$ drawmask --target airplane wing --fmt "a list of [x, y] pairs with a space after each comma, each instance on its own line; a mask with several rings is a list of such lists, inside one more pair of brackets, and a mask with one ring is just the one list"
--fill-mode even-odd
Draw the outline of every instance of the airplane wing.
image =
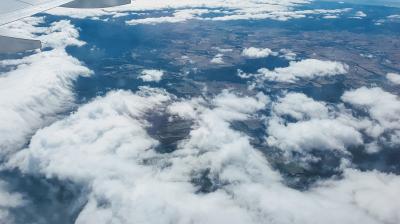
[[15, 21], [19, 20], [23, 18], [28, 17], [40, 12], [46, 11], [53, 8], [60, 6], [68, 7], [73, 8], [98, 8], [109, 7], [127, 4], [131, 3], [131, 0], [0, 0], [0, 26]]
[[74, 1], [72, 0], [0, 0], [0, 26], [23, 18], [31, 16], [37, 13], [45, 11], [59, 6]]
[[[60, 6], [72, 8], [101, 8], [117, 6], [131, 3], [131, 0], [0, 0], [0, 26], [25, 18], [41, 12]], [[37, 40], [31, 40], [5, 36], [0, 35], [0, 54], [14, 53], [41, 48], [41, 42]]]

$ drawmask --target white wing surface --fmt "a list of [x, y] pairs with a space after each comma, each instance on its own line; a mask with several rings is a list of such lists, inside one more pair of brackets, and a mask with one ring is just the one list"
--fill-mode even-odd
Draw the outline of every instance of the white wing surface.
[[[127, 4], [131, 3], [131, 0], [0, 0], [0, 26], [13, 22], [56, 7], [61, 6], [73, 8], [97, 8], [110, 7]], [[40, 41], [34, 40], [29, 40], [11, 37], [4, 36], [0, 35], [0, 54], [14, 53], [29, 50], [40, 48], [41, 44]]]
[[96, 8], [111, 7], [120, 5], [129, 4], [132, 0], [0, 0], [0, 26], [23, 18], [31, 16], [37, 13], [41, 12], [60, 6], [64, 5], [65, 7], [78, 8]]
[[9, 23], [23, 18], [28, 17], [37, 13], [42, 12], [73, 1], [74, 0], [0, 0], [0, 26]]

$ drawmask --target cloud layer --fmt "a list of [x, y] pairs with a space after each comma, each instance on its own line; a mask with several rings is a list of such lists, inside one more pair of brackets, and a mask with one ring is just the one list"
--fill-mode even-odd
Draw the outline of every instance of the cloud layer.
[[19, 59], [6, 60], [0, 61], [1, 66], [10, 68], [10, 71], [1, 74], [0, 79], [0, 123], [2, 124], [0, 128], [0, 156], [2, 157], [22, 147], [27, 141], [29, 136], [33, 134], [36, 130], [54, 120], [58, 113], [63, 112], [73, 105], [74, 95], [72, 91], [72, 82], [82, 75], [85, 76], [92, 74], [90, 70], [82, 65], [78, 60], [72, 57], [65, 52], [65, 47], [73, 45], [81, 46], [83, 43], [77, 39], [79, 35], [75, 27], [67, 21], [54, 22], [49, 28], [37, 27], [42, 18], [38, 19], [30, 19], [11, 24], [10, 31], [24, 37], [37, 37], [44, 42], [44, 46], [52, 48], [51, 50], [39, 52], [33, 54]]
[[400, 75], [396, 73], [388, 73], [386, 76], [387, 79], [391, 82], [396, 85], [400, 85]]
[[341, 98], [346, 105], [340, 103], [336, 105], [316, 101], [300, 93], [289, 93], [282, 97], [272, 104], [272, 114], [267, 119], [268, 130], [267, 131], [267, 143], [271, 146], [276, 147], [285, 151], [295, 151], [303, 153], [307, 153], [311, 150], [337, 150], [347, 153], [349, 148], [356, 146], [362, 146], [368, 153], [375, 153], [386, 147], [398, 147], [400, 143], [400, 124], [398, 115], [400, 112], [400, 102], [399, 97], [383, 90], [377, 87], [373, 88], [362, 87], [357, 89], [346, 91]]
[[147, 69], [142, 71], [140, 76], [138, 78], [142, 79], [145, 82], [157, 82], [161, 81], [161, 80], [164, 75], [164, 71], [162, 70]]
[[242, 56], [249, 58], [263, 58], [267, 57], [272, 54], [273, 54], [272, 50], [268, 48], [259, 48], [251, 47], [249, 48], [245, 48], [242, 53]]
[[293, 61], [289, 62], [289, 66], [285, 67], [275, 68], [274, 70], [270, 70], [266, 68], [262, 68], [258, 70], [258, 73], [254, 74], [246, 74], [242, 72], [239, 72], [239, 76], [243, 78], [248, 78], [253, 77], [259, 82], [265, 81], [284, 82], [293, 83], [301, 79], [311, 79], [319, 77], [326, 77], [339, 75], [347, 73], [348, 67], [346, 64], [340, 62], [334, 61], [327, 61], [315, 59], [306, 59], [299, 61]]
[[[398, 96], [385, 91], [378, 87], [370, 88], [363, 87], [346, 92], [342, 97], [342, 100], [357, 109], [360, 109], [368, 114], [374, 125], [370, 127], [367, 133], [371, 136], [376, 138], [382, 143], [387, 145], [398, 146], [400, 143], [400, 117], [398, 116], [400, 112], [400, 100]], [[378, 151], [378, 148], [374, 149]]]
[[[76, 113], [36, 133], [29, 146], [10, 161], [9, 166], [18, 168], [25, 173], [33, 173], [81, 184], [89, 190], [88, 201], [78, 217], [76, 223], [128, 223], [135, 222], [158, 223], [261, 223], [269, 222], [276, 223], [397, 223], [400, 219], [398, 213], [399, 203], [391, 198], [399, 194], [400, 178], [394, 175], [345, 169], [342, 179], [323, 181], [306, 191], [295, 190], [283, 185], [281, 174], [271, 168], [264, 155], [250, 144], [250, 137], [244, 133], [233, 129], [230, 124], [235, 121], [243, 121], [258, 117], [257, 112], [267, 107], [271, 102], [268, 97], [261, 93], [249, 96], [245, 96], [226, 90], [213, 97], [197, 98], [175, 101], [173, 97], [161, 90], [145, 88], [136, 93], [121, 91], [112, 92], [78, 109]], [[165, 109], [170, 115], [171, 122], [178, 117], [194, 121], [193, 127], [186, 139], [179, 142], [177, 150], [169, 154], [160, 154], [154, 149], [159, 143], [147, 134], [146, 127], [150, 124], [143, 118], [150, 113], [156, 113]], [[310, 118], [323, 119], [329, 116], [329, 111], [324, 103], [316, 102], [297, 93], [280, 100], [275, 110], [278, 115], [288, 114], [300, 119]], [[302, 102], [292, 107], [288, 104], [296, 99]], [[334, 210], [336, 216], [329, 216]]]
[[[318, 101], [302, 93], [281, 91], [277, 96], [268, 96], [260, 92], [227, 89], [191, 98], [178, 98], [162, 89], [143, 87], [137, 92], [115, 90], [78, 107], [73, 114], [59, 116], [74, 105], [73, 82], [80, 76], [90, 75], [91, 71], [65, 51], [66, 46], [82, 46], [77, 29], [66, 20], [51, 24], [50, 28], [40, 27], [44, 18], [31, 18], [9, 25], [10, 31], [22, 37], [41, 39], [49, 50], [36, 52], [20, 59], [0, 61], [0, 65], [9, 70], [0, 76], [0, 156], [8, 155], [4, 169], [17, 169], [26, 175], [68, 182], [84, 189], [86, 201], [76, 219], [76, 223], [147, 223], [151, 224], [176, 223], [219, 223], [269, 223], [290, 224], [337, 223], [400, 224], [400, 202], [394, 200], [400, 193], [400, 176], [376, 171], [362, 171], [349, 161], [350, 149], [355, 148], [360, 152], [375, 153], [390, 149], [397, 150], [400, 145], [400, 100], [398, 96], [379, 87], [360, 87], [345, 91], [337, 103]], [[294, 6], [309, 2], [300, 0], [270, 1], [203, 0], [199, 1], [152, 1], [138, 0], [127, 6], [106, 10], [100, 9], [71, 12], [73, 17], [121, 16], [153, 10], [167, 10], [170, 15], [129, 20], [128, 25], [184, 22], [189, 19], [222, 20], [273, 18], [281, 20], [304, 17], [313, 13], [336, 16], [345, 10], [317, 10], [295, 11]], [[298, 60], [295, 53], [283, 49], [278, 54], [267, 48], [246, 48], [241, 55], [248, 58], [283, 57], [290, 61], [287, 67], [271, 69], [262, 68], [255, 74], [240, 73], [241, 77], [259, 82], [270, 81], [288, 83], [346, 74], [349, 68], [346, 64], [336, 61], [309, 59]], [[268, 162], [271, 151], [286, 154], [289, 162], [297, 162], [289, 157], [294, 155], [315, 161], [321, 159], [311, 153], [317, 151], [327, 154], [332, 152], [342, 161], [336, 168], [339, 175], [320, 180], [302, 191], [286, 186], [286, 176]], [[186, 137], [178, 141], [176, 149], [169, 153], [160, 153], [160, 147], [166, 147], [149, 131], [161, 118], [172, 124], [184, 120], [191, 124]], [[12, 223], [12, 210], [24, 205], [25, 201], [21, 194], [11, 192], [6, 183], [0, 181], [0, 223]], [[253, 136], [236, 125], [256, 120], [261, 127], [261, 142], [255, 146]], [[139, 78], [147, 82], [160, 82], [165, 72], [161, 70], [143, 70]], [[222, 64], [224, 54], [231, 51], [215, 48], [221, 53], [212, 58], [211, 63]], [[71, 13], [66, 9], [54, 9], [51, 13], [60, 15]], [[390, 74], [386, 78], [396, 85], [397, 74]], [[210, 12], [220, 16], [207, 17]]]
[[6, 183], [0, 180], [0, 222], [6, 224], [12, 224], [13, 222], [13, 218], [11, 214], [10, 216], [10, 209], [17, 208], [25, 203], [23, 198], [21, 194], [9, 192], [8, 187]]
[[[325, 103], [316, 101], [300, 93], [289, 93], [272, 105], [273, 112], [272, 116], [268, 120], [268, 136], [267, 141], [269, 145], [287, 151], [296, 151], [301, 152], [311, 150], [340, 150], [345, 151], [348, 147], [362, 144], [363, 140], [361, 134], [354, 125], [356, 119], [348, 115], [336, 111]], [[287, 116], [291, 117], [294, 122], [287, 122]]]
[[[115, 18], [123, 16], [134, 15], [140, 17], [126, 21], [127, 25], [149, 24], [152, 25], [162, 23], [175, 23], [184, 22], [188, 20], [215, 20], [213, 21], [270, 19], [284, 21], [291, 19], [303, 18], [309, 15], [317, 14], [326, 15], [338, 15], [350, 9], [334, 9], [296, 10], [297, 6], [308, 4], [312, 1], [306, 0], [263, 0], [259, 1], [253, 0], [246, 1], [230, 0], [188, 0], [184, 1], [168, 0], [137, 0], [128, 5], [104, 9], [82, 9], [56, 8], [47, 12], [53, 15], [68, 16], [75, 18], [105, 19], [100, 17], [106, 16]], [[148, 11], [156, 11], [164, 13], [168, 12], [167, 15], [153, 16], [147, 14]]]

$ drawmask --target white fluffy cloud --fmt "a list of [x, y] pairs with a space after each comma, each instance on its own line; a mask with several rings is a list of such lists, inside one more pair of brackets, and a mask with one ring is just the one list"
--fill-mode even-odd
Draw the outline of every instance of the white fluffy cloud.
[[362, 136], [357, 129], [348, 125], [333, 119], [311, 119], [313, 120], [303, 121], [294, 123], [284, 124], [272, 119], [269, 123], [268, 138], [268, 144], [279, 148], [285, 150], [299, 151], [316, 149], [319, 150], [340, 150], [345, 151], [349, 146], [360, 145], [363, 143]]
[[[97, 218], [100, 223], [114, 223], [118, 221], [129, 220], [129, 214], [137, 215], [143, 212], [142, 216], [147, 218], [147, 207], [140, 203], [140, 193], [145, 186], [159, 187], [152, 184], [151, 177], [156, 174], [151, 168], [144, 165], [144, 159], [151, 159], [155, 154], [152, 148], [159, 143], [147, 135], [145, 128], [148, 124], [140, 119], [151, 110], [155, 111], [162, 102], [169, 100], [169, 96], [163, 92], [149, 89], [144, 89], [139, 93], [135, 95], [129, 92], [120, 91], [112, 92], [105, 97], [96, 99], [92, 102], [78, 109], [78, 111], [67, 118], [56, 122], [47, 128], [38, 131], [32, 139], [29, 148], [19, 153], [10, 163], [17, 165], [25, 172], [41, 173], [49, 177], [56, 177], [63, 180], [67, 179], [79, 183], [84, 184], [92, 190], [88, 203], [78, 218], [77, 223], [93, 223]], [[99, 205], [105, 201], [110, 202], [109, 208]], [[85, 216], [92, 209], [98, 209], [95, 213]], [[139, 216], [130, 221], [142, 220]], [[153, 204], [156, 210], [158, 204]], [[136, 185], [142, 182], [142, 186]], [[152, 204], [151, 199], [147, 202]]]
[[322, 18], [327, 19], [335, 19], [340, 18], [336, 15], [326, 15]]
[[[128, 5], [104, 9], [80, 9], [58, 8], [53, 9], [47, 12], [54, 15], [69, 16], [76, 18], [86, 18], [99, 19], [104, 16], [119, 17], [134, 14], [141, 18], [128, 20], [126, 23], [130, 25], [147, 24], [174, 23], [182, 22], [193, 19], [202, 20], [216, 20], [220, 21], [233, 20], [264, 19], [271, 19], [284, 21], [297, 18], [303, 18], [311, 14], [334, 15], [339, 14], [350, 9], [336, 9], [296, 10], [294, 7], [310, 3], [310, 0], [251, 0], [247, 1], [229, 0], [188, 0], [184, 1], [168, 0], [137, 0]], [[171, 15], [155, 17], [145, 13], [148, 11], [168, 11]], [[215, 13], [217, 16], [210, 15]]]
[[[22, 59], [2, 61], [3, 66], [16, 66], [12, 71], [0, 75], [0, 122], [0, 146], [22, 147], [28, 135], [34, 134], [27, 148], [12, 156], [8, 164], [9, 168], [18, 168], [24, 173], [73, 182], [86, 188], [88, 201], [76, 219], [76, 223], [231, 223], [308, 223], [363, 223], [368, 224], [383, 223], [396, 224], [400, 222], [400, 203], [395, 199], [400, 193], [400, 179], [398, 175], [345, 169], [343, 177], [319, 182], [308, 190], [298, 191], [285, 186], [279, 173], [271, 168], [264, 155], [250, 144], [251, 137], [231, 127], [231, 123], [257, 117], [257, 112], [266, 108], [270, 103], [270, 99], [262, 93], [247, 97], [226, 90], [214, 97], [202, 97], [170, 103], [175, 98], [161, 90], [145, 88], [138, 92], [115, 91], [82, 106], [74, 113], [46, 127], [48, 121], [73, 103], [72, 82], [80, 75], [87, 75], [91, 72], [77, 60], [66, 54], [64, 46], [84, 44], [77, 39], [78, 32], [67, 21], [52, 24], [53, 29], [40, 28], [41, 37], [53, 50], [38, 53]], [[355, 107], [365, 110], [372, 121], [364, 122], [349, 115], [338, 105], [332, 106], [323, 102], [316, 101], [302, 94], [290, 93], [272, 103], [272, 116], [268, 122], [269, 144], [288, 150], [326, 149], [345, 150], [348, 146], [362, 144], [361, 132], [375, 122], [384, 130], [393, 132], [392, 139], [400, 139], [399, 124], [399, 97], [378, 88], [359, 88], [345, 93], [341, 100]], [[167, 154], [157, 153], [155, 149], [159, 143], [148, 134], [146, 129], [150, 124], [144, 117], [166, 107], [170, 115], [192, 120], [194, 124], [187, 138], [179, 142], [177, 151]], [[291, 63], [289, 67], [258, 74], [268, 80], [291, 82], [301, 78], [336, 75], [346, 73], [347, 66], [341, 63], [310, 59]], [[12, 222], [7, 210], [20, 206], [23, 202], [21, 195], [8, 192], [4, 184], [0, 181], [0, 223]], [[253, 12], [236, 10], [236, 18], [261, 18], [276, 13], [259, 11]], [[193, 184], [205, 173], [211, 186], [211, 192], [198, 193], [199, 186]], [[159, 81], [163, 75], [151, 70], [143, 80]], [[153, 7], [154, 1], [137, 1], [145, 7]], [[286, 116], [292, 117], [295, 121], [287, 122]], [[283, 0], [270, 7], [279, 7]], [[208, 4], [222, 4], [219, 0]], [[15, 127], [23, 127], [23, 133]], [[235, 1], [244, 5], [249, 2]], [[283, 11], [282, 18], [289, 14]], [[36, 36], [35, 32], [25, 34]], [[35, 133], [35, 129], [44, 128]]]
[[44, 41], [45, 46], [55, 48], [48, 51], [39, 52], [21, 59], [6, 60], [0, 61], [0, 65], [5, 67], [9, 66], [11, 70], [0, 75], [0, 122], [2, 125], [0, 127], [0, 157], [8, 154], [22, 147], [26, 142], [28, 137], [38, 129], [52, 121], [58, 113], [64, 111], [70, 107], [74, 100], [74, 95], [71, 89], [72, 82], [82, 75], [88, 75], [92, 72], [85, 67], [76, 59], [68, 55], [65, 51], [65, 46], [76, 45], [80, 46], [83, 43], [77, 39], [79, 35], [76, 29], [67, 21], [54, 22], [49, 28], [37, 27], [41, 19], [30, 19], [11, 24], [11, 33], [18, 33], [25, 36], [37, 37]]
[[355, 90], [345, 92], [342, 98], [343, 101], [368, 112], [371, 117], [377, 121], [384, 127], [389, 129], [400, 128], [400, 117], [398, 116], [400, 112], [400, 100], [398, 96], [385, 91], [378, 87], [372, 88], [363, 87]]
[[[400, 178], [395, 175], [389, 175], [376, 172], [362, 172], [354, 170], [345, 170], [343, 179], [323, 181], [306, 191], [297, 191], [282, 184], [280, 174], [272, 169], [262, 153], [251, 146], [249, 136], [230, 127], [230, 123], [239, 120], [245, 120], [255, 116], [256, 112], [266, 107], [270, 101], [267, 96], [260, 94], [253, 96], [241, 96], [225, 90], [214, 98], [183, 100], [169, 104], [171, 97], [162, 91], [151, 89], [144, 89], [135, 94], [122, 91], [112, 92], [107, 95], [79, 108], [76, 113], [38, 132], [33, 138], [28, 148], [21, 152], [8, 164], [12, 167], [17, 167], [25, 173], [34, 173], [82, 184], [89, 190], [88, 201], [78, 216], [76, 223], [126, 223], [136, 222], [157, 223], [263, 223], [267, 222], [284, 224], [295, 223], [353, 223], [360, 222], [368, 224], [387, 223], [398, 223], [400, 218], [397, 212], [400, 206], [398, 200], [393, 200], [400, 192]], [[179, 143], [177, 150], [169, 154], [159, 154], [154, 149], [158, 143], [148, 135], [145, 128], [149, 124], [142, 118], [148, 113], [166, 105], [170, 114], [194, 121], [193, 128], [187, 138]], [[193, 185], [193, 179], [200, 179], [204, 172], [215, 189], [204, 193], [196, 193], [199, 186]], [[302, 97], [309, 104], [298, 113], [322, 110], [320, 105]], [[336, 216], [331, 216], [333, 210]]]
[[277, 103], [275, 103], [273, 109], [274, 113], [280, 116], [285, 115], [289, 115], [294, 118], [298, 120], [303, 120], [309, 118], [327, 118], [329, 115], [329, 111], [326, 103], [322, 102], [315, 101], [303, 94], [299, 93], [291, 93], [280, 99], [279, 98]]
[[10, 23], [0, 27], [0, 34], [6, 36], [21, 37], [19, 38], [33, 39], [37, 37], [36, 33], [43, 33], [48, 28], [44, 27], [39, 27], [40, 24], [44, 22], [44, 18], [42, 17], [30, 17], [11, 23]]
[[172, 16], [154, 17], [139, 19], [135, 19], [126, 21], [126, 24], [131, 25], [144, 24], [148, 24], [152, 25], [162, 23], [177, 23], [186, 21], [192, 19], [196, 18], [196, 17], [209, 12], [209, 10], [203, 9], [185, 9], [181, 10], [178, 10], [174, 12]]
[[[128, 24], [132, 25], [141, 24], [139, 23], [152, 24], [162, 22], [180, 22], [195, 17], [199, 19], [198, 15], [204, 14], [201, 12], [221, 12], [231, 17], [228, 19], [248, 18], [253, 17], [279, 17], [293, 17], [292, 7], [296, 5], [308, 3], [310, 1], [304, 0], [286, 0], [282, 1], [270, 0], [256, 1], [252, 0], [243, 2], [244, 1], [232, 0], [225, 1], [219, 0], [190, 0], [186, 1], [164, 0], [137, 0], [128, 5], [120, 6], [107, 9], [86, 9], [80, 10], [64, 8], [57, 8], [49, 11], [48, 13], [56, 15], [67, 15], [78, 18], [82, 18], [93, 17], [97, 18], [101, 16], [119, 14], [127, 12], [138, 12], [160, 10], [172, 10], [176, 13], [171, 16], [163, 17], [149, 17], [142, 19], [128, 21]], [[220, 20], [229, 18], [227, 18], [223, 16], [215, 19]], [[200, 9], [201, 13], [192, 13]], [[236, 16], [237, 18], [234, 18], [231, 16]], [[225, 10], [220, 10], [222, 8]]]
[[296, 53], [288, 49], [282, 49], [278, 52], [280, 53], [280, 57], [282, 57], [286, 59], [287, 60], [292, 61], [296, 59], [297, 55]]
[[[400, 215], [397, 211], [400, 205], [399, 200], [391, 200], [398, 192], [398, 188], [400, 183], [400, 179], [398, 175], [389, 174], [385, 174], [373, 171], [371, 172], [361, 172], [353, 170], [346, 170], [344, 173], [344, 179], [340, 181], [327, 181], [323, 183], [317, 188], [312, 191], [321, 197], [325, 197], [329, 201], [341, 202], [344, 207], [336, 208], [342, 211], [348, 209], [353, 210], [350, 208], [354, 206], [358, 209], [353, 211], [356, 217], [358, 212], [365, 213], [377, 223], [396, 223], [400, 221]], [[343, 223], [349, 222], [348, 220]]]
[[[347, 103], [348, 109], [341, 104], [333, 105], [328, 105], [323, 102], [314, 101], [303, 94], [297, 93], [290, 93], [272, 103], [272, 115], [267, 120], [267, 143], [271, 146], [276, 147], [287, 152], [294, 151], [305, 153], [312, 149], [323, 150], [339, 150], [347, 153], [347, 149], [352, 146], [364, 145], [367, 152], [374, 153], [380, 151], [383, 143], [392, 146], [400, 145], [400, 119], [398, 115], [400, 112], [400, 102], [399, 97], [393, 94], [386, 92], [379, 88], [369, 88], [363, 87], [358, 89], [345, 92], [342, 97], [343, 102]], [[355, 117], [351, 114], [355, 109], [362, 109], [366, 115]], [[370, 140], [366, 142], [362, 136], [368, 136]]]
[[[328, 107], [325, 103], [316, 101], [300, 93], [289, 93], [272, 105], [273, 116], [268, 120], [267, 143], [271, 146], [279, 148], [286, 151], [295, 151], [302, 152], [315, 149], [320, 150], [337, 150], [346, 151], [347, 147], [362, 144], [363, 142], [361, 134], [353, 124], [347, 122], [350, 118], [343, 116], [337, 115], [333, 109]], [[287, 122], [284, 116], [290, 116], [296, 120], [293, 122]]]
[[210, 62], [214, 64], [224, 64], [223, 56], [225, 55], [222, 54], [218, 54], [213, 57], [215, 58], [212, 58]]
[[265, 80], [279, 82], [294, 82], [300, 79], [310, 79], [318, 77], [335, 76], [335, 75], [346, 74], [348, 69], [347, 65], [340, 62], [332, 61], [326, 61], [315, 59], [306, 59], [299, 61], [291, 61], [288, 67], [275, 68], [274, 70], [270, 70], [266, 68], [259, 69], [257, 74], [244, 74], [240, 72], [239, 75], [240, 77], [245, 78], [255, 77], [259, 83]]
[[16, 37], [28, 39], [36, 39], [42, 42], [43, 47], [58, 48], [64, 49], [67, 46], [81, 46], [86, 44], [78, 39], [79, 33], [77, 29], [67, 20], [63, 20], [56, 22], [52, 23], [49, 27], [39, 26], [44, 23], [44, 17], [30, 17], [23, 20], [21, 20], [8, 24], [4, 26], [0, 27], [0, 34], [3, 35]]
[[387, 16], [388, 19], [400, 19], [400, 15], [395, 14], [393, 15]]
[[295, 62], [290, 62], [289, 67], [281, 68], [277, 68], [272, 71], [265, 69], [260, 69], [259, 72], [264, 75], [266, 79], [273, 81], [284, 82], [293, 82], [301, 78], [310, 78], [328, 76], [333, 76], [347, 73], [348, 66], [342, 63], [334, 61], [325, 61], [314, 59], [306, 59], [301, 61]]
[[363, 11], [358, 11], [355, 13], [355, 17], [353, 18], [362, 18], [367, 17], [367, 13], [366, 15]]
[[140, 76], [138, 78], [142, 79], [145, 82], [157, 82], [161, 81], [161, 80], [164, 75], [164, 71], [162, 70], [147, 69], [142, 71]]
[[[153, 111], [165, 101], [169, 100], [169, 96], [159, 91], [147, 90], [136, 94], [132, 94], [128, 92], [113, 92], [82, 107], [73, 115], [40, 131], [33, 137], [29, 148], [19, 154], [11, 163], [26, 172], [39, 172], [45, 175], [73, 181], [83, 183], [91, 188], [89, 201], [77, 219], [77, 223], [139, 222], [156, 223], [174, 222], [181, 223], [193, 222], [198, 223], [216, 223], [228, 221], [235, 223], [251, 222], [251, 218], [240, 207], [229, 201], [229, 197], [221, 192], [208, 195], [195, 195], [196, 190], [190, 182], [191, 174], [179, 168], [179, 153], [170, 159], [161, 157], [153, 149], [158, 143], [148, 136], [145, 130], [147, 124], [142, 119], [149, 111]], [[222, 104], [218, 110], [219, 115], [227, 119], [244, 119], [250, 115], [244, 114], [263, 107], [266, 97], [261, 95], [256, 99], [246, 97], [241, 101], [232, 94], [226, 93], [222, 96], [228, 101], [216, 99], [215, 104]], [[248, 143], [243, 142], [246, 138], [237, 133], [233, 137], [237, 138], [236, 143], [244, 144], [240, 150], [244, 150]], [[222, 121], [214, 125], [223, 124], [222, 130], [228, 124]], [[168, 163], [174, 163], [174, 168], [168, 168]], [[229, 114], [228, 118], [225, 113]]]
[[388, 73], [386, 76], [387, 79], [394, 84], [399, 85], [400, 85], [400, 74], [394, 73]]
[[25, 202], [21, 194], [9, 192], [7, 184], [1, 180], [0, 181], [0, 223], [7, 224], [14, 224], [12, 215], [10, 215], [10, 213], [9, 209], [16, 208], [20, 206], [24, 205]]
[[386, 133], [390, 135], [389, 139], [386, 139], [389, 143], [394, 144], [399, 144], [400, 132], [400, 100], [398, 96], [391, 93], [385, 91], [378, 87], [372, 88], [363, 87], [361, 88], [345, 92], [342, 98], [343, 101], [353, 106], [353, 107], [361, 109], [368, 113], [371, 119], [376, 122], [375, 133], [375, 137], [378, 137], [382, 134]]
[[271, 49], [267, 48], [259, 48], [251, 47], [249, 48], [245, 48], [242, 52], [242, 56], [249, 58], [263, 58], [267, 57], [272, 54], [273, 54], [273, 51]]

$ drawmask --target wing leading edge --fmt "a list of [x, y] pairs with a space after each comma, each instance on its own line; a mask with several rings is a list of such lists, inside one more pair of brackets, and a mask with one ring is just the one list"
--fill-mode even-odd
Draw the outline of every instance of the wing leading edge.
[[23, 18], [31, 16], [40, 12], [42, 12], [59, 6], [74, 1], [72, 0], [22, 0], [24, 1], [16, 0], [0, 0], [0, 26], [19, 20]]
[[115, 6], [127, 4], [131, 3], [131, 0], [0, 0], [0, 26], [15, 21], [19, 20], [23, 18], [28, 17], [41, 12], [60, 6], [75, 8], [102, 8]]
[[[0, 0], [0, 26], [13, 22], [56, 7], [61, 6], [73, 8], [102, 8], [115, 6], [127, 4], [131, 3], [131, 0]], [[40, 41], [23, 39], [19, 38], [2, 36], [0, 34], [0, 54], [4, 54], [20, 52], [36, 49], [41, 47]]]

